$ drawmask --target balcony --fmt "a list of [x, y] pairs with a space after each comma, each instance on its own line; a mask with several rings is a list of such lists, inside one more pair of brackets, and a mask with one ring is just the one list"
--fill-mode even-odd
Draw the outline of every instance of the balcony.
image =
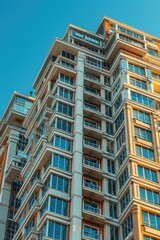
[[97, 223], [98, 221], [98, 224], [103, 225], [105, 221], [105, 217], [102, 215], [101, 214], [101, 209], [93, 207], [89, 206], [91, 205], [84, 204], [83, 207], [83, 219], [85, 219], [87, 221]]
[[99, 107], [100, 106], [89, 103], [85, 103], [84, 106], [84, 116], [87, 118], [95, 120], [100, 121], [101, 119], [102, 114], [100, 112]]
[[98, 141], [94, 139], [84, 139], [84, 147], [83, 145], [84, 150], [84, 154], [88, 155], [92, 157], [101, 158], [102, 156], [102, 151], [100, 147], [100, 141]]
[[83, 230], [82, 233], [82, 239], [85, 240], [90, 240], [88, 239], [95, 240], [101, 240], [102, 239], [100, 234], [95, 233], [91, 231], [90, 232]]
[[92, 198], [99, 201], [103, 201], [104, 195], [101, 191], [101, 187], [97, 184], [97, 185], [91, 182], [90, 183], [85, 181], [83, 181], [83, 196], [85, 196], [89, 198]]
[[38, 231], [37, 230], [35, 227], [32, 227], [32, 228], [28, 234], [29, 235], [25, 236], [25, 240], [39, 240], [39, 238], [40, 232]]
[[138, 56], [143, 57], [146, 55], [147, 51], [145, 47], [144, 42], [140, 40], [135, 40], [134, 38], [130, 37], [126, 37], [124, 33], [124, 35], [119, 33], [120, 32], [114, 32], [114, 33], [111, 37], [106, 47], [107, 51], [106, 56], [110, 64], [120, 50], [124, 50], [128, 52], [132, 53], [136, 55], [140, 55]]
[[17, 156], [12, 156], [11, 160], [10, 161], [9, 165], [6, 171], [6, 182], [11, 184], [15, 178], [16, 180], [17, 176], [19, 179], [20, 175], [20, 174], [22, 170], [26, 163], [26, 160], [22, 160], [21, 157]]
[[87, 102], [91, 102], [95, 104], [99, 104], [101, 103], [101, 99], [102, 99], [100, 96], [99, 91], [94, 88], [93, 88], [86, 86], [85, 85], [84, 92], [84, 100]]
[[93, 122], [89, 120], [85, 120], [84, 123], [84, 134], [88, 136], [93, 136], [100, 140], [102, 137], [102, 132], [100, 128], [100, 125], [97, 124], [97, 122]]
[[102, 179], [102, 170], [100, 168], [100, 163], [92, 161], [93, 160], [88, 159], [84, 159], [83, 162], [83, 173], [88, 176], [95, 177], [96, 174], [96, 178], [101, 179]]

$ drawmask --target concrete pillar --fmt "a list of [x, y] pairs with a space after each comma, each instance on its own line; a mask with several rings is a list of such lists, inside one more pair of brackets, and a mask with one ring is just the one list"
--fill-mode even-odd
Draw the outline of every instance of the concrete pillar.
[[142, 240], [141, 236], [141, 232], [140, 217], [140, 207], [137, 205], [133, 205], [132, 209], [132, 213], [133, 227], [133, 232], [135, 233], [134, 236], [134, 240]]
[[134, 135], [133, 137], [134, 133], [132, 128], [132, 124], [131, 111], [132, 109], [130, 105], [125, 105], [125, 109], [124, 111], [125, 117], [125, 121], [126, 129], [125, 127], [126, 141], [127, 153], [129, 153], [133, 154], [134, 152], [134, 147], [133, 149], [134, 143], [133, 139]]
[[72, 178], [71, 199], [72, 208], [71, 211], [71, 219], [70, 236], [70, 240], [81, 240], [82, 218], [82, 171], [83, 153], [82, 155], [83, 147], [83, 97], [84, 75], [84, 65], [85, 55], [81, 52], [79, 52], [77, 58], [77, 73], [76, 84], [75, 105], [75, 113], [74, 118], [75, 122], [74, 127], [74, 136], [73, 155], [72, 174]]
[[6, 174], [6, 170], [10, 162], [11, 157], [16, 154], [17, 144], [17, 142], [19, 138], [19, 132], [12, 130], [10, 134], [10, 136], [8, 142], [8, 148], [6, 154], [6, 162], [4, 170], [4, 173], [2, 181], [0, 196], [0, 225], [1, 239], [4, 239], [6, 226], [7, 218], [8, 214], [8, 210], [10, 198], [11, 188], [11, 184], [9, 184], [5, 182]]

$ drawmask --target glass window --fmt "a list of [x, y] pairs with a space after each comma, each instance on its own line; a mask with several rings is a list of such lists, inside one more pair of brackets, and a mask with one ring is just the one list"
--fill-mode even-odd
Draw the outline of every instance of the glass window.
[[155, 159], [154, 158], [154, 154], [153, 150], [140, 146], [136, 145], [136, 153], [137, 155], [147, 159], [150, 160], [154, 161]]
[[131, 90], [131, 98], [132, 100], [137, 102], [143, 105], [148, 106], [154, 108], [155, 108], [155, 104], [154, 100], [150, 98], [135, 92], [132, 92]]
[[138, 167], [138, 176], [142, 177], [150, 181], [157, 182], [157, 176], [156, 172], [147, 168], [146, 168], [139, 166]]

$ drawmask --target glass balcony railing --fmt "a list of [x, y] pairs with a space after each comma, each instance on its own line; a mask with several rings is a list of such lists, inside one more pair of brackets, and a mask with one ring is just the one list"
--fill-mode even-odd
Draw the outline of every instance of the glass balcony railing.
[[95, 207], [90, 206], [92, 205], [84, 204], [83, 207], [83, 209], [89, 212], [93, 213], [100, 214], [100, 209]]
[[100, 169], [100, 164], [91, 160], [87, 159], [84, 159], [84, 164], [85, 164], [92, 167], [99, 169]]
[[101, 239], [100, 235], [96, 233], [91, 231], [86, 231], [84, 229], [82, 235], [85, 237], [87, 237], [91, 239], [97, 240], [101, 240]]
[[99, 82], [99, 79], [95, 76], [87, 73], [84, 75], [84, 79], [85, 78], [92, 81]]
[[84, 125], [95, 129], [100, 129], [100, 125], [99, 127], [97, 124], [87, 121], [86, 122], [85, 120]]
[[84, 181], [84, 186], [88, 188], [94, 189], [95, 190], [100, 191], [100, 186], [96, 185], [95, 183], [89, 182]]
[[100, 148], [100, 145], [96, 143], [86, 139], [84, 140], [84, 144], [98, 149]]

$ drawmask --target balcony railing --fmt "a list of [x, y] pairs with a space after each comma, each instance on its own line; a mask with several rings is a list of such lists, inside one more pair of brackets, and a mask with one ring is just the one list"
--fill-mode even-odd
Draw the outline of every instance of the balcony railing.
[[84, 204], [83, 207], [83, 209], [89, 212], [93, 213], [100, 214], [100, 209], [98, 208], [93, 207], [87, 204]]
[[96, 76], [92, 75], [86, 73], [84, 76], [84, 78], [85, 78], [92, 81], [99, 82], [99, 80]]
[[85, 181], [84, 180], [84, 185], [85, 187], [93, 189], [97, 191], [100, 191], [100, 186], [97, 185], [91, 182], [90, 183]]
[[100, 131], [100, 126], [98, 126], [98, 125], [88, 121], [86, 121], [85, 120], [84, 125], [95, 129], [99, 129]]
[[99, 169], [100, 169], [100, 164], [92, 161], [88, 159], [84, 159], [84, 164], [85, 164], [92, 167]]
[[89, 140], [85, 139], [84, 142], [84, 144], [98, 149], [100, 148], [100, 145], [96, 143], [92, 142]]
[[82, 235], [82, 236], [92, 239], [97, 240], [101, 240], [101, 236], [98, 234], [91, 231], [90, 232], [88, 231], [83, 230]]

